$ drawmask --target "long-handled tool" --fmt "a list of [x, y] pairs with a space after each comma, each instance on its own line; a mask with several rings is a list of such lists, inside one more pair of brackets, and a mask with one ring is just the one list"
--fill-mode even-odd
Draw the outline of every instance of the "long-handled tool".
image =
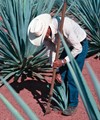
[[[53, 90], [55, 81], [56, 73], [56, 68], [53, 68], [53, 75], [52, 79], [51, 86], [49, 94], [49, 97], [46, 110], [45, 113], [45, 115], [50, 113], [51, 111], [50, 105], [51, 103], [51, 99], [53, 95]], [[67, 4], [66, 5], [66, 0], [64, 0], [64, 2], [62, 10], [62, 14], [60, 23], [59, 28], [59, 30], [62, 34], [64, 20], [66, 8]], [[56, 39], [58, 40], [57, 44], [56, 55], [55, 60], [57, 60], [59, 55], [60, 43], [60, 39], [59, 34], [57, 34]]]

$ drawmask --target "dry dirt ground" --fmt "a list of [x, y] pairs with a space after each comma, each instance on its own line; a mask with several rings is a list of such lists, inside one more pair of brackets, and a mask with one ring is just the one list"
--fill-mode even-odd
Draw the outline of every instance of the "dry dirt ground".
[[[74, 120], [88, 120], [88, 116], [85, 109], [83, 104], [81, 98], [79, 98], [79, 103], [78, 108], [76, 113], [72, 116], [67, 117], [62, 115], [58, 112], [51, 111], [51, 113], [44, 116], [44, 104], [46, 103], [45, 100], [46, 95], [50, 92], [46, 89], [47, 82], [38, 81], [34, 80], [32, 80], [28, 79], [22, 83], [16, 84], [10, 81], [10, 83], [12, 86], [18, 93], [22, 98], [34, 112], [38, 117], [41, 120]], [[5, 86], [4, 86], [0, 88], [0, 91], [12, 104], [20, 113], [25, 119], [25, 120], [29, 120], [29, 119], [26, 115], [22, 109], [17, 103], [11, 94]], [[92, 93], [99, 108], [100, 108], [100, 101], [99, 101], [96, 93], [94, 88], [90, 77], [87, 70], [86, 66], [84, 66], [83, 72], [82, 72], [85, 78], [87, 83], [89, 86]], [[0, 120], [15, 120], [14, 116], [10, 112], [3, 103], [4, 102], [0, 101]], [[85, 60], [89, 62], [89, 63], [93, 69], [95, 73], [99, 80], [100, 82], [100, 60], [96, 59], [94, 59], [94, 56], [87, 59]]]

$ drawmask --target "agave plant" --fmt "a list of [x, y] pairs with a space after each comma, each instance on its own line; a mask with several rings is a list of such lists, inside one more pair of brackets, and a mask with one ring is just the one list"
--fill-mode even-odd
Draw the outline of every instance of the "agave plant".
[[[52, 101], [52, 105], [54, 106], [51, 106], [55, 109], [57, 109], [63, 111], [66, 109], [67, 109], [68, 103], [68, 89], [66, 87], [64, 81], [63, 83], [63, 80], [61, 84], [55, 83], [53, 94]], [[67, 93], [66, 94], [66, 92], [67, 92]]]
[[47, 61], [48, 61], [48, 59], [45, 55], [45, 50], [44, 46], [36, 47], [30, 43], [30, 42], [28, 39], [27, 32], [27, 28], [30, 21], [36, 16], [44, 12], [45, 12], [49, 13], [53, 6], [54, 2], [55, 1], [50, 2], [50, 4], [48, 4], [49, 1], [44, 2], [40, 0], [28, 0], [30, 1], [24, 0], [4, 0], [0, 5], [0, 15], [2, 19], [0, 22], [0, 75], [4, 76], [2, 77], [6, 79], [7, 79], [13, 76], [14, 76], [14, 80], [18, 80], [19, 77], [26, 76], [26, 78], [28, 74], [31, 74], [31, 78], [32, 76], [36, 76], [43, 79], [43, 78], [39, 73], [39, 71], [48, 70], [50, 66]]

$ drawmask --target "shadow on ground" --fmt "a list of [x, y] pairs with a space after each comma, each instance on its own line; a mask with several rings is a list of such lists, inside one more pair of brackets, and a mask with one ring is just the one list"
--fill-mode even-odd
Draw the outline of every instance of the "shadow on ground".
[[18, 94], [20, 92], [24, 89], [26, 89], [32, 93], [33, 97], [33, 99], [36, 99], [41, 108], [44, 113], [45, 113], [45, 107], [48, 100], [49, 91], [49, 87], [50, 85], [47, 81], [41, 80], [24, 80], [26, 81], [18, 82], [13, 82], [10, 84]]

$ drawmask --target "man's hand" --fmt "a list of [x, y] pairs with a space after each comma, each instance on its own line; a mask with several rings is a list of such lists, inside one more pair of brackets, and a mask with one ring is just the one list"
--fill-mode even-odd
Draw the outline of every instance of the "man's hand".
[[66, 60], [64, 59], [62, 60], [58, 59], [54, 61], [53, 64], [53, 68], [57, 68], [62, 66], [66, 64]]
[[59, 82], [57, 83], [62, 83], [62, 79], [60, 73], [56, 73], [56, 80]]
[[57, 68], [62, 66], [62, 61], [59, 59], [58, 59], [54, 61], [53, 64], [53, 68]]

